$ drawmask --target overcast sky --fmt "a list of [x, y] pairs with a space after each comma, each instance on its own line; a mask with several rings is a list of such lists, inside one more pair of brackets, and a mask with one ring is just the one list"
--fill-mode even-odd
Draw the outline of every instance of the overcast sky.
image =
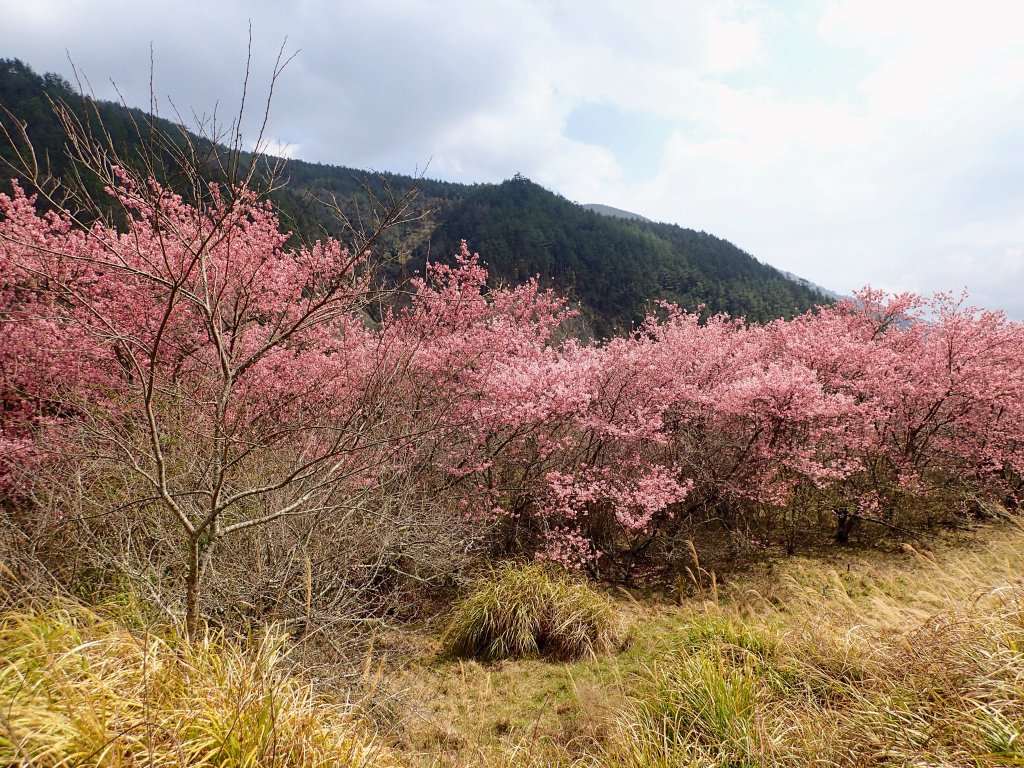
[[1024, 3], [933, 0], [801, 0], [766, 2], [562, 0], [230, 1], [0, 0], [0, 57], [20, 57], [37, 70], [72, 77], [69, 56], [100, 98], [116, 98], [113, 82], [130, 105], [149, 104], [151, 44], [160, 111], [170, 117], [169, 98], [183, 114], [229, 114], [236, 108], [244, 74], [250, 20], [253, 32], [253, 96], [263, 99], [277, 48], [297, 54], [276, 85], [268, 135], [299, 159], [412, 174], [428, 165], [427, 176], [462, 182], [498, 182], [519, 172], [574, 201], [604, 203], [727, 238], [760, 259], [843, 293], [866, 284], [891, 290], [970, 290], [971, 301], [1024, 321]]

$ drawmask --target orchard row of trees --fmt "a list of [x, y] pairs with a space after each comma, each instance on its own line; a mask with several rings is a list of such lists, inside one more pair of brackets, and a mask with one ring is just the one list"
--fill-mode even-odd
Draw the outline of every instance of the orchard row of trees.
[[852, 301], [760, 326], [665, 306], [628, 336], [586, 345], [558, 333], [573, 310], [532, 281], [514, 287], [489, 287], [487, 272], [464, 246], [454, 266], [436, 265], [412, 282], [408, 301], [367, 314], [378, 299], [365, 248], [353, 253], [334, 240], [288, 249], [273, 208], [245, 189], [210, 186], [194, 202], [111, 166], [108, 188], [121, 210], [121, 224], [80, 224], [71, 213], [44, 212], [18, 187], [0, 199], [0, 482], [7, 527], [73, 564], [76, 574], [117, 572], [145, 586], [171, 614], [183, 606], [192, 632], [201, 620], [205, 585], [216, 575], [210, 611], [266, 611], [267, 594], [277, 594], [273, 608], [309, 622], [317, 610], [393, 590], [397, 581], [435, 584], [469, 555], [525, 553], [624, 579], [639, 562], [670, 564], [672, 547], [710, 522], [734, 539], [795, 546], [802, 536], [825, 529], [845, 542], [858, 522], [903, 531], [926, 521], [981, 513], [991, 505], [1018, 506], [1024, 458], [1024, 328], [998, 313], [973, 310], [948, 295], [925, 299], [864, 290]]

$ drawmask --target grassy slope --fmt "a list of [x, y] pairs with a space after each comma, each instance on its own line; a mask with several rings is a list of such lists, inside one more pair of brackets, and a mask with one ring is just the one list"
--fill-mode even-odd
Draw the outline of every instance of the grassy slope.
[[631, 639], [619, 654], [564, 665], [531, 660], [490, 664], [445, 659], [428, 639], [402, 680], [410, 707], [400, 745], [414, 765], [858, 765], [1023, 764], [1024, 756], [1024, 637], [1021, 576], [1024, 571], [1024, 530], [1000, 526], [936, 548], [933, 552], [839, 552], [826, 562], [795, 558], [773, 562], [714, 593], [705, 578], [703, 596], [680, 606], [619, 598], [620, 607], [634, 621]]

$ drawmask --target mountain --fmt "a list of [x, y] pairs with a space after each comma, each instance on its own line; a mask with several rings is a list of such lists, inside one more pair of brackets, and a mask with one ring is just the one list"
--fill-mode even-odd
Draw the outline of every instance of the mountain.
[[796, 314], [826, 300], [819, 293], [795, 283], [728, 242], [706, 233], [667, 224], [613, 218], [585, 209], [520, 176], [496, 185], [478, 185], [441, 210], [430, 240], [433, 250], [442, 254], [452, 251], [464, 237], [500, 278], [514, 283], [535, 275], [578, 300], [601, 336], [627, 329], [646, 315], [654, 299], [666, 299], [693, 310], [702, 304], [709, 313], [726, 312], [760, 321]]
[[841, 294], [811, 281], [784, 270], [779, 271], [790, 280], [820, 293], [824, 296], [834, 301], [839, 301], [851, 298], [851, 297]]
[[[643, 318], [657, 299], [710, 313], [725, 312], [756, 322], [792, 316], [831, 299], [806, 281], [794, 280], [723, 239], [707, 233], [652, 221], [608, 206], [579, 206], [519, 175], [499, 184], [463, 184], [290, 160], [285, 169], [286, 184], [273, 194], [286, 228], [304, 238], [346, 234], [327, 199], [335, 202], [351, 221], [367, 220], [367, 195], [383, 198], [417, 188], [419, 220], [391, 232], [380, 248], [392, 256], [386, 276], [397, 281], [425, 268], [426, 262], [450, 259], [463, 239], [480, 254], [495, 279], [515, 283], [534, 276], [578, 302], [592, 333], [602, 336], [623, 332]], [[25, 125], [39, 156], [46, 158], [55, 176], [68, 172], [63, 130], [49, 107], [50, 100], [62, 100], [84, 117], [87, 105], [99, 115], [113, 142], [127, 158], [143, 156], [146, 152], [137, 127], [150, 118], [142, 112], [109, 102], [93, 102], [82, 97], [57, 75], [40, 75], [18, 60], [0, 60], [0, 104]], [[167, 120], [157, 120], [157, 129], [172, 133], [179, 128]], [[0, 155], [10, 157], [11, 147], [0, 146]]]
[[640, 214], [601, 204], [591, 203], [589, 204], [583, 204], [582, 207], [600, 214], [616, 218], [631, 220], [651, 221]]

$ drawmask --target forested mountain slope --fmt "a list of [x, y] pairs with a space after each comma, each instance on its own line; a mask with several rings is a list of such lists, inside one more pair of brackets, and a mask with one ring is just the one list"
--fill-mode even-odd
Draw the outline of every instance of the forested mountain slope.
[[[569, 201], [518, 175], [500, 184], [466, 185], [292, 160], [285, 166], [286, 185], [274, 194], [285, 224], [302, 236], [345, 235], [331, 208], [335, 203], [354, 220], [367, 212], [367, 193], [385, 198], [389, 191], [400, 195], [416, 185], [421, 219], [396, 231], [384, 246], [393, 258], [389, 277], [399, 280], [423, 269], [426, 262], [450, 259], [463, 239], [481, 255], [495, 279], [514, 283], [539, 274], [542, 282], [580, 301], [583, 316], [599, 336], [624, 331], [644, 316], [655, 300], [666, 299], [692, 309], [703, 304], [709, 313], [726, 312], [756, 321], [792, 316], [828, 299], [811, 287], [791, 279], [723, 239], [707, 233], [672, 225], [609, 217]], [[39, 156], [58, 177], [68, 172], [62, 127], [50, 108], [49, 99], [63, 100], [85, 119], [82, 96], [58, 75], [38, 75], [23, 61], [0, 59], [0, 105], [11, 112], [3, 119], [23, 121]], [[147, 114], [109, 102], [95, 102], [96, 111], [112, 141], [128, 158], [142, 156]], [[160, 119], [157, 126], [165, 132], [176, 130], [173, 123]], [[1, 146], [0, 154], [10, 157], [10, 146]]]

